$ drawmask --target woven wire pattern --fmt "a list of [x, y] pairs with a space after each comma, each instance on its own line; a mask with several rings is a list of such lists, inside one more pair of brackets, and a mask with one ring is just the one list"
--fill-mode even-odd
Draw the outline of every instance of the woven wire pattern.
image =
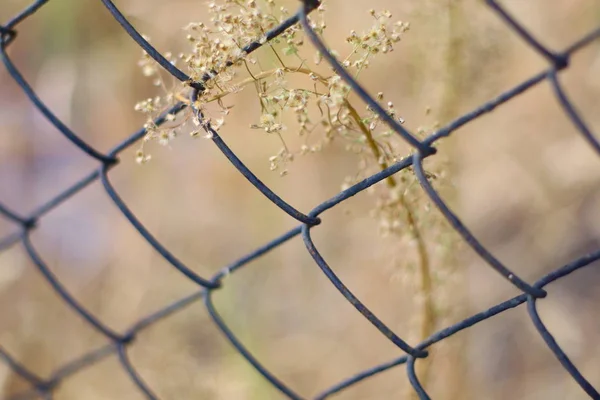
[[[128, 350], [138, 333], [194, 302], [203, 302], [216, 326], [241, 355], [269, 382], [288, 399], [304, 399], [263, 365], [237, 338], [221, 317], [212, 302], [212, 294], [222, 286], [222, 279], [282, 244], [300, 236], [314, 261], [340, 293], [379, 331], [405, 353], [403, 356], [361, 371], [323, 391], [313, 399], [325, 399], [381, 372], [404, 365], [413, 389], [422, 400], [431, 398], [420, 383], [414, 367], [419, 359], [427, 357], [429, 347], [465, 329], [525, 303], [532, 323], [565, 370], [589, 397], [600, 400], [600, 392], [591, 385], [570, 360], [546, 328], [537, 311], [537, 301], [547, 296], [545, 286], [595, 262], [600, 259], [600, 250], [576, 259], [531, 283], [525, 281], [491, 254], [468, 229], [442, 199], [429, 182], [423, 167], [423, 160], [436, 154], [435, 142], [542, 82], [549, 82], [560, 105], [584, 140], [600, 155], [600, 143], [583, 120], [563, 90], [558, 76], [560, 71], [568, 68], [571, 55], [600, 38], [600, 28], [596, 29], [561, 51], [553, 51], [544, 46], [495, 0], [486, 0], [487, 6], [534, 51], [543, 56], [549, 63], [548, 69], [536, 75], [438, 130], [423, 140], [419, 140], [391, 117], [339, 63], [310, 25], [308, 14], [319, 6], [319, 0], [305, 0], [297, 13], [267, 34], [267, 39], [271, 40], [293, 25], [300, 23], [312, 43], [359, 97], [414, 149], [413, 153], [394, 165], [365, 179], [322, 203], [306, 214], [296, 209], [263, 184], [230, 149], [216, 131], [208, 124], [204, 127], [214, 143], [242, 175], [275, 205], [299, 222], [298, 226], [221, 269], [212, 278], [201, 277], [180, 261], [149, 232], [120, 197], [110, 182], [109, 171], [119, 163], [118, 154], [145, 137], [145, 129], [138, 130], [106, 153], [94, 149], [56, 117], [42, 102], [10, 59], [7, 50], [17, 35], [17, 26], [50, 1], [38, 0], [0, 27], [0, 56], [9, 73], [40, 112], [67, 138], [82, 151], [99, 162], [98, 168], [26, 216], [19, 215], [0, 204], [0, 214], [19, 228], [14, 233], [0, 239], [0, 252], [20, 243], [42, 275], [60, 297], [91, 326], [106, 337], [110, 343], [85, 354], [55, 370], [49, 377], [39, 377], [0, 346], [0, 360], [32, 386], [28, 391], [7, 398], [11, 400], [40, 398], [52, 400], [54, 388], [72, 375], [112, 355], [117, 356], [125, 372], [148, 400], [158, 398], [128, 358]], [[521, 290], [521, 294], [437, 332], [420, 343], [411, 345], [390, 329], [359, 300], [336, 275], [319, 252], [311, 237], [311, 230], [319, 224], [322, 213], [394, 174], [409, 167], [413, 169], [424, 191], [454, 229], [481, 258], [510, 284]], [[106, 325], [74, 298], [49, 268], [30, 240], [30, 233], [47, 213], [98, 179], [114, 203], [144, 239], [174, 267], [201, 288], [197, 293], [183, 298], [134, 323], [124, 332], [117, 332]], [[165, 58], [139, 34], [111, 0], [100, 0], [123, 28], [151, 57], [173, 76], [192, 87], [192, 101], [204, 90], [204, 83], [212, 77], [206, 74], [201, 81], [194, 81]], [[189, 105], [180, 102], [154, 120], [158, 127], [165, 122], [168, 114], [178, 114]], [[249, 54], [264, 44], [257, 41], [243, 49]], [[201, 110], [193, 109], [195, 113], [202, 119]]]

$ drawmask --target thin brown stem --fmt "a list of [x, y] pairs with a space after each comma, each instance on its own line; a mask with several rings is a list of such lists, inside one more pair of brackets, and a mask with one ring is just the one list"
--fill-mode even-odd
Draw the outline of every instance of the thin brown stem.
[[[365, 125], [357, 111], [347, 99], [345, 99], [344, 104], [348, 109], [351, 117], [357, 125], [360, 130], [364, 135], [367, 143], [381, 170], [386, 170], [389, 166], [384, 157], [382, 157], [381, 151], [369, 128]], [[389, 176], [386, 180], [389, 187], [393, 189], [397, 187], [397, 183], [393, 176]]]
[[[408, 203], [404, 194], [400, 194], [398, 202], [399, 206], [406, 212], [406, 221], [417, 247], [418, 260], [420, 280], [419, 291], [419, 295], [422, 299], [422, 312], [419, 333], [420, 339], [425, 339], [434, 333], [436, 318], [433, 299], [433, 286], [429, 254], [413, 208]], [[365, 125], [357, 111], [346, 98], [345, 105], [349, 111], [349, 115], [364, 135], [367, 143], [381, 170], [388, 169], [388, 164], [382, 155], [381, 150], [370, 129]], [[431, 356], [418, 364], [419, 368], [419, 376], [421, 381], [425, 386], [428, 380], [431, 362]], [[397, 181], [390, 175], [386, 180], [387, 186], [392, 190], [397, 190], [398, 186]]]

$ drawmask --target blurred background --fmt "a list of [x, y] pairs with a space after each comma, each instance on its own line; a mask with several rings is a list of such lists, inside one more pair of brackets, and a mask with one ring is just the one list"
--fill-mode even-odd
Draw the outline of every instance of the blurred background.
[[[600, 246], [600, 161], [563, 113], [546, 82], [456, 132], [442, 143], [444, 196], [472, 231], [505, 263], [529, 282]], [[411, 28], [393, 54], [374, 61], [360, 79], [372, 93], [384, 90], [410, 128], [446, 123], [546, 68], [546, 62], [531, 50], [479, 0], [374, 0], [363, 2], [328, 0], [328, 44], [339, 49], [351, 28], [359, 32], [372, 26], [366, 8], [389, 9], [396, 19], [411, 22]], [[399, 356], [400, 352], [347, 303], [312, 261], [299, 237], [227, 278], [225, 288], [214, 295], [218, 311], [251, 352], [281, 379], [304, 396], [313, 396], [354, 373]], [[151, 162], [142, 166], [135, 163], [135, 147], [122, 154], [122, 163], [110, 172], [111, 181], [136, 215], [166, 247], [204, 277], [296, 225], [294, 221], [264, 198], [236, 171], [210, 141], [181, 137], [166, 147], [150, 144]], [[8, 51], [16, 65], [51, 111], [94, 147], [104, 152], [139, 128], [145, 118], [133, 110], [134, 103], [157, 93], [136, 65], [142, 53], [98, 1], [63, 0], [51, 2], [18, 27], [19, 35]], [[32, 237], [35, 247], [72, 294], [109, 326], [120, 332], [148, 314], [198, 289], [163, 260], [124, 219], [97, 182], [46, 216]], [[434, 346], [427, 388], [435, 399], [583, 399], [587, 397], [555, 359], [533, 327], [522, 306], [466, 330]], [[215, 328], [202, 304], [194, 304], [142, 333], [129, 351], [133, 364], [161, 399], [282, 399], [282, 395], [258, 375]], [[378, 220], [369, 215], [374, 201], [365, 192], [323, 215], [324, 223], [313, 231], [314, 241], [332, 268], [369, 308], [396, 332], [413, 343], [421, 339], [412, 322], [420, 311], [407, 261], [415, 247], [405, 238], [379, 235]], [[63, 364], [107, 342], [55, 296], [19, 244], [0, 254], [0, 345], [35, 372], [46, 377]], [[24, 215], [88, 173], [98, 164], [66, 140], [37, 112], [5, 70], [0, 67], [0, 202]], [[356, 171], [357, 158], [339, 145], [294, 162], [287, 177], [269, 171], [268, 158], [281, 146], [273, 138], [247, 127], [256, 120], [257, 106], [250, 93], [241, 92], [221, 134], [236, 153], [270, 188], [304, 212], [340, 191], [344, 178]], [[443, 235], [425, 232], [433, 270], [438, 311], [436, 331], [519, 293], [450, 234], [444, 245], [437, 242]], [[549, 297], [539, 302], [540, 315], [571, 359], [594, 386], [600, 387], [599, 269], [597, 264], [549, 286]], [[550, 48], [561, 50], [600, 24], [600, 3], [596, 0], [505, 0], [502, 4]], [[116, 2], [126, 16], [164, 52], [184, 46], [184, 26], [207, 15], [203, 0], [131, 0]], [[143, 399], [113, 356], [65, 381], [56, 391], [56, 399]], [[577, 107], [595, 132], [600, 132], [600, 45], [598, 41], [577, 54], [560, 78]], [[404, 367], [380, 374], [337, 395], [336, 399], [411, 399]], [[28, 388], [26, 384], [0, 363], [0, 399]], [[3, 0], [0, 21], [7, 21], [30, 1]], [[17, 227], [0, 219], [0, 234], [7, 235]]]

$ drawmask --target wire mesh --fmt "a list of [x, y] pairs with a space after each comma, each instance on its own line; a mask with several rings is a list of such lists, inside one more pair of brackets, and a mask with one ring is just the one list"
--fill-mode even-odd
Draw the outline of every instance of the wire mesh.
[[[204, 128], [222, 153], [249, 182], [275, 205], [299, 222], [298, 226], [219, 270], [213, 277], [205, 278], [198, 275], [161, 244], [141, 223], [115, 190], [109, 179], [109, 171], [118, 164], [120, 153], [144, 137], [146, 129], [140, 129], [106, 153], [94, 149], [62, 122], [40, 99], [10, 59], [7, 49], [17, 36], [17, 26], [50, 1], [38, 0], [0, 27], [0, 56], [7, 70], [38, 110], [73, 144], [101, 164], [98, 168], [26, 216], [21, 216], [0, 204], [0, 214], [20, 229], [0, 240], [0, 252], [20, 242], [39, 271], [62, 300], [94, 328], [109, 340], [109, 344], [89, 352], [57, 369], [48, 377], [39, 377], [0, 346], [0, 358], [11, 370], [30, 384], [30, 389], [7, 398], [11, 400], [39, 398], [51, 399], [56, 386], [79, 371], [93, 366], [111, 355], [117, 356], [125, 372], [148, 400], [158, 398], [150, 386], [140, 375], [128, 357], [128, 348], [132, 345], [137, 334], [190, 304], [202, 301], [216, 326], [235, 348], [263, 377], [286, 397], [292, 399], [304, 398], [263, 365], [243, 344], [220, 316], [212, 301], [212, 294], [222, 286], [222, 279], [286, 242], [300, 236], [314, 261], [334, 286], [359, 313], [406, 355], [362, 371], [322, 391], [315, 399], [320, 400], [328, 398], [384, 371], [404, 365], [411, 385], [421, 399], [431, 398], [420, 383], [414, 367], [418, 360], [428, 356], [428, 348], [465, 329], [525, 303], [532, 323], [556, 358], [586, 394], [593, 399], [600, 399], [600, 394], [580, 372], [561, 348], [538, 314], [536, 301], [547, 296], [545, 286], [600, 260], [600, 250], [586, 255], [549, 273], [533, 283], [528, 283], [497, 259], [468, 229], [442, 199], [429, 182], [423, 168], [423, 160], [436, 154], [434, 143], [544, 81], [549, 82], [562, 109], [585, 140], [600, 156], [600, 144], [566, 95], [558, 78], [559, 72], [569, 67], [570, 57], [600, 37], [600, 28], [589, 33], [562, 51], [556, 52], [544, 46], [495, 0], [485, 2], [531, 49], [544, 57], [549, 63], [548, 69], [534, 76], [436, 131], [424, 140], [419, 140], [391, 117], [345, 69], [337, 60], [311, 26], [307, 16], [320, 5], [318, 0], [303, 0], [300, 11], [267, 34], [267, 41], [275, 38], [291, 26], [300, 23], [311, 41], [333, 68], [371, 109], [414, 149], [413, 153], [390, 167], [365, 179], [322, 203], [307, 213], [302, 213], [280, 197], [258, 179], [235, 154], [208, 123]], [[311, 230], [321, 223], [320, 215], [373, 185], [408, 167], [413, 168], [423, 190], [460, 236], [489, 266], [523, 293], [437, 332], [418, 344], [410, 345], [387, 326], [350, 291], [323, 258], [311, 237]], [[199, 290], [136, 322], [126, 332], [115, 332], [74, 298], [49, 268], [30, 240], [30, 233], [47, 213], [98, 179], [114, 203], [145, 240], [176, 269], [199, 286]], [[174, 77], [192, 87], [192, 101], [204, 90], [204, 83], [212, 78], [208, 73], [199, 81], [193, 81], [158, 52], [131, 24], [111, 0], [101, 1], [127, 33], [159, 64]], [[184, 102], [179, 102], [155, 120], [157, 126], [162, 125], [169, 114], [178, 114], [189, 106]], [[263, 45], [263, 40], [248, 45], [244, 50], [248, 55]], [[195, 113], [203, 120], [200, 109], [193, 109]]]

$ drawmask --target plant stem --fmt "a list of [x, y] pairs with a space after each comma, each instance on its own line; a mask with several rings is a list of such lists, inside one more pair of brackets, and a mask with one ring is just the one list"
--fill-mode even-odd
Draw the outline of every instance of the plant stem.
[[[414, 211], [403, 193], [399, 193], [397, 204], [406, 214], [406, 222], [416, 244], [420, 278], [417, 295], [422, 301], [422, 309], [419, 333], [419, 338], [424, 339], [432, 334], [436, 324], [436, 318], [433, 300], [433, 286], [429, 254]], [[363, 121], [356, 109], [346, 97], [343, 104], [349, 110], [349, 115], [365, 138], [366, 142], [380, 169], [385, 171], [389, 165], [370, 129]], [[286, 73], [297, 73], [309, 76], [325, 86], [329, 86], [329, 78], [321, 75], [307, 68], [289, 68], [282, 63], [283, 67], [254, 74], [248, 71], [251, 76], [239, 82], [236, 86], [241, 88], [259, 81], [275, 74], [278, 70], [282, 70]], [[419, 376], [424, 385], [428, 382], [431, 357], [419, 362]], [[386, 177], [386, 183], [391, 192], [401, 189], [393, 176]], [[214, 102], [227, 96], [231, 92], [224, 91], [202, 101], [204, 103]], [[182, 95], [177, 95], [178, 100], [187, 101], [186, 97]]]
[[[268, 77], [274, 74], [278, 69], [282, 69], [285, 73], [298, 73], [306, 75], [312, 75], [316, 76], [317, 80], [327, 86], [327, 78], [324, 77], [315, 73], [309, 69], [305, 68], [293, 69], [295, 68], [287, 68], [279, 68], [261, 72], [245, 79], [236, 84], [236, 86], [241, 88], [260, 80]], [[202, 101], [204, 103], [210, 103], [221, 99], [231, 94], [231, 92], [223, 91]], [[189, 104], [189, 99], [182, 94], [178, 93], [175, 97], [180, 100]]]
[[[422, 312], [419, 333], [420, 338], [424, 339], [433, 334], [436, 322], [436, 318], [433, 299], [433, 286], [431, 274], [430, 260], [425, 241], [421, 231], [414, 211], [408, 203], [403, 193], [400, 193], [398, 203], [401, 208], [406, 212], [406, 221], [410, 229], [413, 239], [416, 243], [420, 278], [420, 284], [418, 290], [418, 295], [422, 300]], [[388, 169], [388, 164], [382, 155], [381, 151], [368, 126], [365, 125], [357, 111], [346, 98], [345, 105], [349, 111], [350, 116], [354, 121], [364, 135], [367, 143], [381, 170]], [[431, 357], [419, 362], [419, 376], [421, 381], [425, 386], [428, 381], [431, 361]], [[392, 190], [398, 190], [398, 185], [393, 176], [389, 176], [386, 180], [387, 186]]]

